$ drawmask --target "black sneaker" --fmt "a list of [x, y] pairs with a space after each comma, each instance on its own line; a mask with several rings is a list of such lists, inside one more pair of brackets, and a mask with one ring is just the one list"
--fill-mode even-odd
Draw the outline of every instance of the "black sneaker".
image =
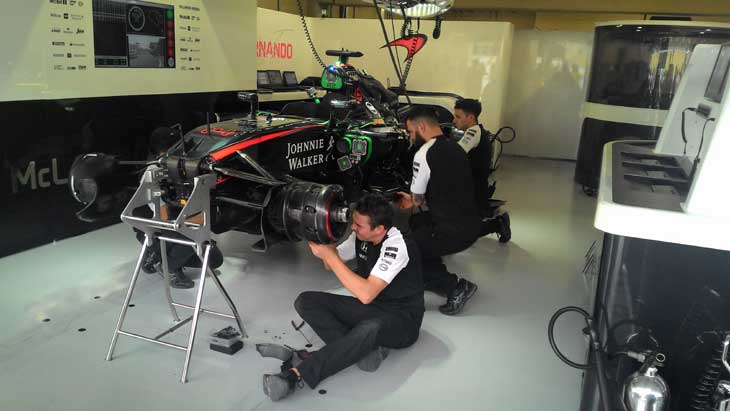
[[181, 272], [171, 272], [170, 275], [170, 287], [178, 289], [188, 289], [193, 288], [195, 284], [194, 281]]
[[449, 315], [455, 315], [462, 311], [467, 302], [474, 294], [477, 290], [478, 286], [475, 284], [465, 279], [461, 278], [458, 283], [456, 288], [449, 294], [446, 304], [439, 306], [439, 310], [442, 314]]
[[499, 227], [498, 238], [500, 243], [505, 243], [511, 240], [511, 231], [509, 213], [504, 213], [497, 217], [499, 222]]
[[150, 247], [148, 247], [146, 254], [142, 262], [142, 269], [145, 273], [150, 274], [157, 272], [157, 267], [161, 263], [161, 259], [160, 255], [157, 251]]
[[487, 218], [482, 220], [480, 226], [480, 230], [478, 236], [481, 237], [494, 233], [499, 233], [501, 225], [500, 220], [500, 216], [492, 218]]

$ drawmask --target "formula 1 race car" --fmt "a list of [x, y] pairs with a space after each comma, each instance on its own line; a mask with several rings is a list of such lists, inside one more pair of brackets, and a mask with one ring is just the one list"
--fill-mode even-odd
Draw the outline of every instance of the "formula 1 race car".
[[[241, 92], [238, 98], [251, 104], [249, 116], [199, 126], [184, 134], [179, 130], [168, 129], [162, 132], [163, 137], [173, 137], [175, 142], [158, 156], [147, 161], [127, 161], [103, 153], [90, 153], [78, 157], [70, 172], [71, 189], [75, 198], [86, 206], [77, 214], [80, 219], [93, 220], [122, 211], [133, 221], [132, 208], [151, 208], [155, 198], [165, 205], [171, 222], [192, 202], [206, 202], [199, 210], [208, 210], [210, 229], [214, 234], [234, 230], [263, 236], [254, 248], [262, 251], [275, 242], [306, 240], [322, 243], [335, 243], [346, 233], [349, 217], [349, 203], [356, 200], [363, 192], [374, 191], [388, 194], [407, 189], [411, 171], [408, 135], [400, 125], [396, 114], [397, 96], [372, 77], [348, 64], [348, 58], [363, 56], [359, 52], [337, 51], [327, 53], [339, 57], [338, 64], [326, 67], [321, 77], [321, 85], [329, 92], [321, 101], [297, 103], [280, 114], [258, 111], [258, 94]], [[204, 180], [213, 182], [203, 197], [195, 197], [197, 185]], [[134, 197], [119, 188], [124, 186], [138, 189]], [[152, 184], [145, 193], [140, 192], [145, 183]]]

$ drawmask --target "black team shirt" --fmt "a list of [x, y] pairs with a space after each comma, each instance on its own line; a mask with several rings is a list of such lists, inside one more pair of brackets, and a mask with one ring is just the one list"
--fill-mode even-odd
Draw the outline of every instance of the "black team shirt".
[[357, 239], [354, 233], [344, 242], [337, 247], [338, 253], [343, 260], [348, 261], [356, 258], [357, 262], [356, 274], [367, 279], [372, 274], [389, 284], [380, 293], [372, 303], [384, 309], [407, 312], [414, 321], [421, 322], [424, 311], [423, 287], [421, 265], [421, 257], [414, 242], [404, 235], [396, 228], [392, 226], [381, 243], [375, 244]]
[[456, 142], [444, 136], [439, 136], [430, 140], [421, 147], [414, 156], [413, 165], [413, 178], [411, 184], [411, 193], [425, 195], [426, 204], [430, 210], [435, 232], [459, 238], [477, 237], [481, 220], [474, 200], [475, 196], [474, 181], [472, 177], [470, 161], [464, 149]]

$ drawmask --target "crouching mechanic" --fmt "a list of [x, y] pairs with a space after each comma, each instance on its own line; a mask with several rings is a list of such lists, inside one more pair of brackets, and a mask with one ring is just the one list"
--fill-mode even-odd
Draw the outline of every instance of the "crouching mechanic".
[[464, 131], [464, 135], [458, 142], [468, 155], [472, 176], [474, 180], [475, 198], [482, 221], [480, 236], [497, 233], [500, 242], [508, 242], [511, 237], [511, 232], [509, 216], [507, 212], [494, 216], [496, 210], [489, 203], [495, 187], [489, 183], [489, 179], [492, 171], [493, 147], [489, 132], [477, 121], [482, 111], [482, 104], [476, 99], [461, 99], [455, 104], [453, 125], [458, 129]]
[[[312, 253], [324, 262], [325, 268], [332, 270], [342, 284], [354, 297], [311, 291], [300, 294], [294, 304], [298, 313], [327, 345], [316, 352], [297, 351], [291, 362], [284, 364], [282, 373], [263, 376], [263, 392], [275, 401], [287, 396], [303, 381], [313, 389], [324, 379], [356, 363], [364, 371], [375, 371], [386, 356], [388, 348], [406, 348], [417, 340], [424, 312], [421, 258], [414, 243], [393, 226], [393, 209], [385, 198], [376, 194], [366, 194], [355, 205], [352, 218], [352, 235], [338, 247], [309, 243]], [[357, 259], [356, 272], [351, 271], [343, 261]]]
[[[411, 193], [399, 192], [398, 207], [412, 212], [409, 223], [412, 235], [423, 257], [424, 289], [446, 297], [447, 302], [439, 307], [439, 311], [447, 316], [460, 313], [478, 288], [475, 283], [448, 271], [441, 257], [463, 251], [470, 247], [478, 238], [480, 219], [475, 202], [474, 187], [467, 156], [457, 143], [444, 136], [434, 111], [428, 107], [416, 107], [409, 112], [405, 123], [413, 144], [423, 143], [414, 156]], [[412, 213], [424, 205], [428, 207], [427, 212]]]

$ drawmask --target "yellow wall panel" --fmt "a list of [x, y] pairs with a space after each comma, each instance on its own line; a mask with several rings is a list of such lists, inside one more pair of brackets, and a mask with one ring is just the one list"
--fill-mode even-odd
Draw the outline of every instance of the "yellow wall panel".
[[620, 20], [644, 20], [644, 14], [610, 13], [572, 13], [550, 12], [537, 12], [535, 20], [535, 29], [543, 31], [574, 31], [593, 32], [596, 21], [597, 22]]
[[[730, 16], [710, 16], [706, 15], [698, 16], [694, 15], [696, 16], [691, 16], [693, 21], [698, 21], [719, 22], [730, 23]], [[730, 4], [728, 4], [728, 8], [730, 11]]]
[[[493, 128], [502, 125], [502, 117], [512, 45], [513, 26], [505, 22], [447, 22], [443, 23], [442, 37], [437, 40], [429, 40], [428, 45], [415, 57], [407, 88], [414, 90], [444, 91], [489, 101], [490, 110], [482, 115], [482, 120]], [[324, 55], [326, 50], [343, 48], [362, 51], [365, 57], [351, 60], [353, 64], [368, 71], [386, 85], [397, 85], [398, 81], [386, 49], [381, 49], [384, 41], [379, 23], [372, 19], [306, 18], [309, 28], [318, 51], [327, 65], [333, 63], [335, 58]], [[257, 68], [262, 69], [295, 70], [300, 79], [321, 73], [322, 69], [311, 55], [298, 17], [291, 14], [263, 9], [258, 10], [258, 45], [263, 46], [282, 44], [291, 45], [291, 55], [282, 56], [269, 53], [260, 54], [257, 60]], [[421, 31], [430, 35], [434, 27], [433, 19], [421, 22]], [[341, 33], [353, 33], [353, 28], [357, 28], [357, 36], [345, 36]], [[399, 54], [401, 62], [404, 57], [402, 48]], [[396, 31], [400, 24], [396, 23]]]
[[[287, 13], [299, 15], [299, 9], [296, 0], [257, 0], [257, 6], [261, 8], [285, 12]], [[319, 16], [321, 8], [319, 4], [316, 0], [301, 0], [302, 6], [305, 16]], [[249, 0], [240, 0], [243, 1], [251, 1]]]
[[[298, 15], [299, 13], [298, 5], [296, 0], [279, 0], [279, 11]], [[304, 9], [305, 5], [305, 1], [302, 2], [302, 6]]]
[[369, 7], [354, 7], [354, 18], [363, 19], [377, 19], [377, 13], [375, 8], [367, 6]]
[[515, 30], [532, 29], [535, 27], [536, 14], [532, 12], [500, 11], [496, 13], [495, 21], [500, 21], [511, 22], [514, 26]]
[[[727, 0], [695, 0], [691, 1], [681, 0], [615, 0], [609, 1], [599, 0], [472, 0], [457, 0], [456, 4], [457, 8], [465, 8], [495, 10], [517, 10], [579, 12], [636, 13], [634, 14], [655, 13], [694, 14], [730, 15], [730, 7]], [[337, 0], [340, 4], [344, 3], [351, 4], [357, 3], [362, 0]]]
[[[4, 57], [4, 64], [0, 65], [0, 101], [78, 98], [113, 96], [204, 92], [255, 89], [254, 62], [251, 58], [256, 36], [256, 3], [230, 0], [160, 0], [160, 3], [173, 6], [175, 11], [176, 39], [174, 53], [173, 66], [117, 67], [96, 67], [95, 38], [93, 19], [94, 6], [92, 1], [80, 2], [70, 14], [67, 6], [46, 1], [16, 2], [11, 13], [0, 14], [0, 26], [7, 32], [17, 35], [0, 37], [0, 49]], [[138, 38], [130, 44], [129, 65], [140, 53], [151, 54], [154, 62], [158, 57], [150, 46], [139, 51], [143, 42], [150, 44], [148, 39]], [[63, 19], [63, 13], [69, 14], [70, 19]]]
[[497, 12], [490, 10], [464, 9], [451, 9], [448, 13], [444, 15], [444, 20], [451, 21], [495, 21], [496, 19]]
[[278, 0], [257, 0], [257, 6], [261, 8], [271, 9], [272, 10], [276, 10], [278, 7]]

